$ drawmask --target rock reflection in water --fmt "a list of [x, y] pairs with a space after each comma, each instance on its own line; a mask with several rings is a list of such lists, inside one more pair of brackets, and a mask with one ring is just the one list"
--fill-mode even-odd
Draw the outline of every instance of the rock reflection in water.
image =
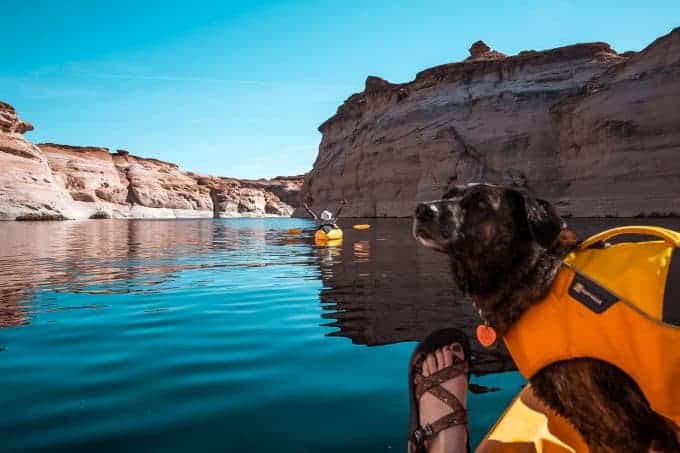
[[[267, 246], [281, 235], [278, 230], [268, 230], [263, 223], [251, 218], [250, 222], [201, 220], [171, 221], [141, 220], [115, 220], [64, 222], [5, 222], [0, 225], [0, 327], [11, 327], [29, 323], [33, 315], [40, 311], [51, 311], [52, 307], [32, 307], [32, 293], [40, 290], [95, 294], [148, 293], [162, 291], [162, 285], [171, 283], [178, 272], [195, 269], [210, 269], [277, 264], [277, 252], [289, 255], [288, 250]], [[88, 305], [77, 307], [59, 307], [60, 310], [79, 308], [102, 308], [101, 306]], [[240, 260], [224, 259], [238, 254]], [[303, 246], [309, 254], [309, 243]]]
[[[319, 296], [325, 312], [322, 316], [329, 321], [326, 326], [338, 328], [328, 335], [348, 337], [353, 343], [371, 346], [406, 341], [420, 340], [436, 329], [456, 326], [471, 335], [478, 321], [470, 301], [464, 298], [457, 289], [451, 277], [448, 261], [444, 255], [430, 251], [418, 245], [411, 236], [410, 219], [371, 220], [372, 228], [366, 231], [356, 231], [345, 227], [345, 236], [342, 247], [317, 249], [324, 286]], [[484, 350], [473, 343], [475, 358], [473, 371], [478, 374], [515, 369], [505, 350]]]

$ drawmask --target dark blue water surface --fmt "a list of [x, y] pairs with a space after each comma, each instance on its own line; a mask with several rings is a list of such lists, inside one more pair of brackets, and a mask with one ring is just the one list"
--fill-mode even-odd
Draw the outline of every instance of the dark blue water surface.
[[[310, 221], [290, 219], [236, 219], [232, 220], [116, 221], [0, 223], [0, 451], [275, 451], [280, 452], [403, 451], [407, 416], [407, 361], [415, 342], [437, 327], [456, 326], [472, 331], [477, 321], [471, 306], [453, 287], [445, 257], [417, 246], [410, 236], [409, 220], [372, 220], [373, 229], [362, 232], [346, 228], [342, 247], [315, 248], [308, 234], [288, 236], [289, 227], [312, 228]], [[477, 443], [524, 382], [503, 351], [476, 351], [473, 382], [500, 387], [500, 392], [469, 396], [471, 436]], [[617, 221], [582, 222], [586, 230]]]

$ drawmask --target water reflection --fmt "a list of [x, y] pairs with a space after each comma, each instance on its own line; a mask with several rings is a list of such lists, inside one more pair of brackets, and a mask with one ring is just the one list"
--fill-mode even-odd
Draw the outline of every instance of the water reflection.
[[[36, 309], [30, 306], [34, 291], [45, 290], [74, 293], [106, 294], [149, 293], [163, 291], [163, 285], [172, 282], [180, 271], [289, 264], [295, 248], [303, 246], [309, 256], [309, 246], [305, 242], [287, 243], [285, 251], [276, 245], [280, 232], [277, 228], [267, 229], [264, 222], [179, 221], [124, 221], [113, 220], [84, 222], [10, 222], [0, 224], [0, 327], [18, 326], [29, 322]], [[235, 261], [234, 255], [243, 258]]]
[[[355, 343], [372, 346], [410, 340], [420, 340], [437, 328], [456, 327], [465, 331], [471, 338], [479, 320], [470, 303], [456, 288], [452, 280], [446, 257], [417, 245], [411, 236], [409, 220], [384, 220], [370, 219], [373, 229], [363, 232], [345, 229], [344, 246], [337, 250], [334, 260], [319, 259], [324, 283], [320, 296], [325, 312], [322, 316], [329, 321], [326, 325], [338, 329], [329, 335], [348, 337]], [[680, 219], [570, 219], [569, 224], [580, 237], [586, 237], [604, 229], [627, 224], [654, 224], [680, 229]], [[472, 345], [474, 357], [472, 369], [477, 375], [516, 369], [503, 345], [489, 351], [473, 340]], [[329, 251], [318, 251], [325, 254]]]
[[[365, 231], [356, 231], [346, 227], [343, 246], [336, 249], [332, 261], [328, 260], [329, 250], [317, 250], [324, 286], [319, 295], [324, 311], [322, 317], [328, 321], [325, 325], [337, 329], [328, 335], [349, 337], [353, 343], [371, 346], [405, 341], [420, 340], [435, 329], [453, 326], [462, 329], [471, 336], [478, 320], [470, 302], [463, 297], [453, 283], [446, 257], [421, 247], [412, 239], [410, 221], [406, 219], [371, 219], [372, 229]], [[473, 345], [475, 356], [473, 371], [479, 374], [515, 369], [504, 349], [484, 350]]]
[[[312, 245], [309, 221], [272, 219], [258, 221], [250, 219], [221, 221], [203, 220], [171, 221], [109, 221], [34, 223], [3, 223], [0, 227], [0, 328], [27, 325], [37, 314], [57, 310], [106, 309], [103, 304], [80, 304], [76, 306], [33, 306], [32, 300], [37, 291], [101, 294], [160, 293], [171, 288], [179, 273], [190, 271], [202, 272], [202, 277], [194, 283], [197, 288], [212, 281], [216, 272], [228, 272], [232, 268], [259, 267], [289, 265], [311, 267], [313, 272], [306, 274], [291, 273], [290, 278], [310, 278], [322, 281], [319, 299], [323, 309], [321, 325], [334, 328], [328, 335], [350, 338], [353, 343], [371, 346], [421, 339], [434, 329], [455, 326], [471, 334], [478, 321], [470, 302], [459, 293], [452, 281], [446, 257], [418, 246], [411, 237], [409, 220], [371, 219], [372, 228], [364, 232], [349, 228], [350, 221], [345, 221], [345, 239], [339, 247], [316, 247]], [[479, 374], [514, 369], [505, 350], [483, 350], [476, 346], [473, 371]], [[640, 219], [577, 219], [570, 222], [582, 237], [601, 229], [626, 223], [642, 223]], [[679, 219], [659, 219], [646, 222], [680, 228]], [[291, 235], [286, 231], [293, 226], [307, 228], [307, 234]]]

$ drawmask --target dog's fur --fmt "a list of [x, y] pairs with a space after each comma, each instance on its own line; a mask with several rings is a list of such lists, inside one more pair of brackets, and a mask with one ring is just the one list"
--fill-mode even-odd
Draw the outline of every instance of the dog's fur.
[[[563, 220], [548, 202], [533, 198], [515, 189], [485, 184], [451, 188], [439, 201], [418, 204], [414, 218], [413, 231], [415, 239], [427, 247], [449, 255], [454, 278], [461, 289], [472, 297], [484, 317], [501, 338], [526, 310], [546, 296], [564, 258], [573, 243]], [[670, 452], [680, 452], [680, 442], [676, 436], [676, 427], [672, 422], [653, 411], [635, 382], [619, 369], [605, 362], [593, 359], [575, 359], [551, 364], [530, 379], [536, 395], [568, 420], [577, 428], [593, 452], [642, 452], [650, 450]]]

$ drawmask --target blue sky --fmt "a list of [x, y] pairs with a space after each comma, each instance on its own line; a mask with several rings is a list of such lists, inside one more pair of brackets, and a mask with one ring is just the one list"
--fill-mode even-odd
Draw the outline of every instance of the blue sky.
[[317, 129], [350, 94], [362, 90], [366, 75], [378, 75], [396, 83], [412, 80], [418, 70], [465, 58], [470, 44], [481, 38], [492, 47], [509, 54], [528, 49], [538, 50], [578, 42], [607, 41], [618, 51], [639, 50], [680, 24], [680, 2], [676, 0], [618, 1], [519, 1], [509, 2], [372, 0], [332, 2], [302, 1], [128, 1], [107, 2], [71, 0], [60, 1], [1, 0], [3, 35], [0, 45], [0, 99], [15, 105], [21, 116], [37, 128], [26, 136], [32, 141], [125, 148], [135, 154], [176, 162], [186, 170], [236, 177], [267, 177], [301, 173], [311, 169], [320, 139]]

